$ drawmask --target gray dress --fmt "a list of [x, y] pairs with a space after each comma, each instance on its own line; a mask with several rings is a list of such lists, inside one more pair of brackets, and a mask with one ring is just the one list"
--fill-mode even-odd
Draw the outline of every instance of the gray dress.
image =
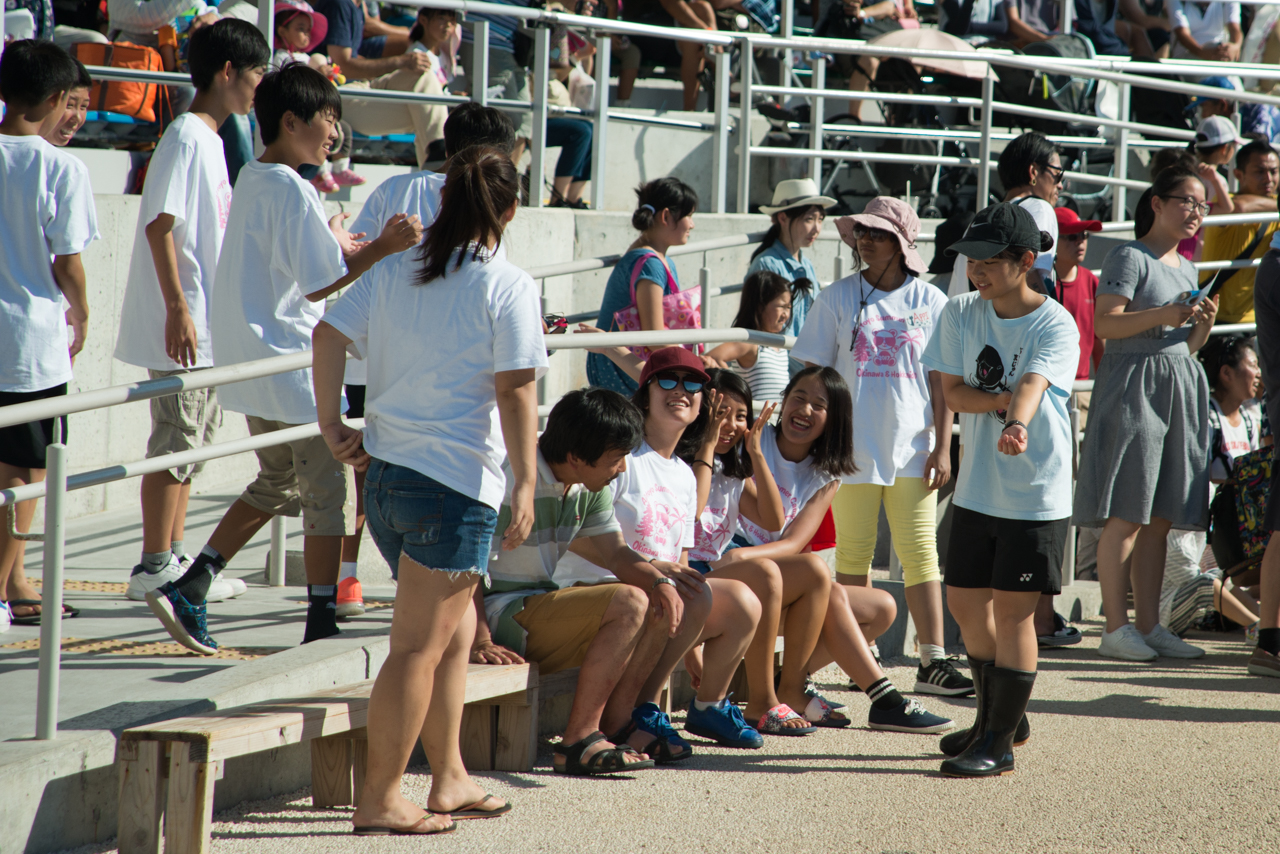
[[[1211, 430], [1208, 423], [1209, 397], [1206, 376], [1186, 345], [1191, 325], [1175, 328], [1160, 326], [1126, 339], [1109, 339], [1097, 373], [1086, 434], [1082, 448], [1073, 517], [1074, 525], [1100, 528], [1110, 516], [1134, 523], [1147, 525], [1153, 516], [1170, 520], [1176, 530], [1204, 530], [1207, 526]], [[1111, 251], [1104, 261], [1097, 293], [1118, 295], [1129, 299], [1128, 312], [1165, 306], [1199, 285], [1191, 263], [1182, 258], [1180, 269], [1165, 265], [1143, 244], [1134, 240]]]

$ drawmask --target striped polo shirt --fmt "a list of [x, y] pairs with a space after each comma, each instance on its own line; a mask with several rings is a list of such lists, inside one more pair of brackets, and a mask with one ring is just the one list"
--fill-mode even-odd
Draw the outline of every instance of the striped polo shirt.
[[503, 466], [508, 490], [496, 524], [489, 565], [490, 584], [484, 607], [496, 642], [523, 655], [526, 632], [512, 618], [522, 610], [526, 597], [561, 588], [555, 577], [557, 565], [574, 539], [622, 531], [614, 516], [611, 489], [607, 487], [597, 492], [588, 491], [581, 483], [567, 487], [558, 481], [539, 449], [536, 456], [538, 477], [534, 495], [534, 522], [530, 534], [522, 545], [511, 551], [502, 550], [502, 537], [511, 520], [510, 492], [514, 482], [509, 459]]

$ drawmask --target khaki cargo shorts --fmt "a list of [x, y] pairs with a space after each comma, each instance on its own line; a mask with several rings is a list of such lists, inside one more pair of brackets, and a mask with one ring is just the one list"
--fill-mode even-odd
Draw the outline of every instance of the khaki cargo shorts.
[[[148, 443], [146, 457], [151, 458], [178, 452], [196, 449], [212, 443], [222, 422], [222, 411], [216, 400], [216, 388], [205, 388], [152, 399], [150, 403], [152, 430]], [[169, 469], [170, 473], [180, 484], [203, 471], [204, 462]], [[166, 371], [149, 370], [150, 379], [156, 379], [198, 372], [202, 369]]]
[[514, 615], [514, 620], [527, 632], [525, 658], [538, 664], [540, 673], [548, 674], [581, 665], [599, 630], [606, 612], [613, 599], [626, 585], [618, 583], [604, 583], [595, 585], [571, 587], [529, 597], [525, 601], [523, 609]]
[[[256, 450], [260, 468], [257, 479], [247, 487], [240, 499], [252, 507], [274, 515], [303, 517], [303, 534], [309, 536], [347, 536], [355, 533], [356, 515], [355, 480], [350, 468], [336, 461], [321, 435]], [[257, 436], [299, 426], [246, 415], [250, 435]]]

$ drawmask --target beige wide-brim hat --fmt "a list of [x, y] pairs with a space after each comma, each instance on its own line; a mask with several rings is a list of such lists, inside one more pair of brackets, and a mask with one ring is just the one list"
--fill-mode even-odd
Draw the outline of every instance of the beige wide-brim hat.
[[771, 205], [759, 207], [759, 212], [770, 215], [797, 207], [812, 205], [820, 205], [824, 208], [829, 208], [838, 203], [835, 199], [821, 194], [815, 181], [807, 179], [790, 179], [782, 181], [775, 187]]

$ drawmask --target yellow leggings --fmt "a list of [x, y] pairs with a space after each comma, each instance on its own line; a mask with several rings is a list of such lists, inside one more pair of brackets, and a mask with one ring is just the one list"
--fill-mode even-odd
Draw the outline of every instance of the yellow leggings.
[[856, 576], [869, 575], [876, 543], [879, 506], [883, 502], [895, 549], [903, 567], [905, 587], [910, 587], [927, 582], [940, 580], [936, 533], [937, 492], [926, 489], [922, 477], [899, 477], [892, 486], [869, 484], [843, 484], [833, 500], [832, 508], [837, 534], [837, 573]]

